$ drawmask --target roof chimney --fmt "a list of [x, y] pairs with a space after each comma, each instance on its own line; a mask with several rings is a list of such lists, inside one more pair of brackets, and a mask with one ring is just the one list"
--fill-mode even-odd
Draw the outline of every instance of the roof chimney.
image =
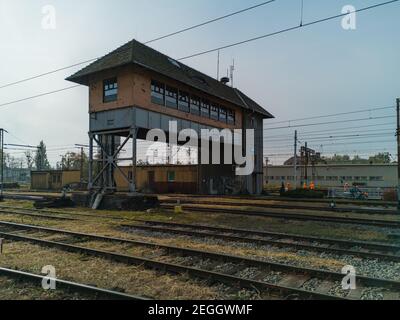
[[222, 83], [226, 85], [230, 82], [230, 81], [229, 77], [222, 77], [220, 81]]

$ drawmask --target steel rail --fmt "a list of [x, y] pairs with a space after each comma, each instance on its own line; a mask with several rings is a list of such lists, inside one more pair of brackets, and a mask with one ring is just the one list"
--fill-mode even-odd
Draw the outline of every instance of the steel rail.
[[[399, 213], [397, 210], [379, 209], [364, 208], [350, 207], [339, 207], [331, 208], [327, 206], [323, 207], [300, 205], [273, 204], [251, 203], [244, 203], [216, 201], [193, 201], [189, 199], [185, 200], [179, 199], [181, 204], [211, 205], [229, 206], [242, 207], [256, 207], [260, 208], [283, 209], [296, 209], [300, 210], [321, 211], [344, 213], [372, 214], [370, 215], [396, 215]], [[163, 203], [172, 204], [176, 203], [177, 199], [162, 200]]]
[[[239, 284], [240, 287], [252, 289], [257, 288], [264, 290], [272, 289], [290, 293], [295, 293], [305, 297], [313, 297], [321, 299], [335, 299], [339, 297], [317, 292], [312, 292], [298, 288], [257, 281], [220, 273], [170, 263], [166, 263], [146, 258], [93, 249], [87, 247], [77, 246], [60, 242], [51, 241], [4, 232], [0, 232], [1, 236], [7, 239], [29, 242], [43, 246], [57, 248], [65, 251], [76, 252], [98, 257], [109, 259], [114, 261], [145, 266], [153, 269], [162, 270], [174, 273], [187, 273], [190, 275], [204, 279], [213, 279], [223, 283], [228, 283], [231, 285]], [[18, 228], [24, 229], [62, 233], [73, 236], [82, 237], [104, 241], [113, 241], [138, 245], [154, 248], [164, 249], [169, 252], [174, 252], [185, 255], [191, 255], [238, 264], [236, 263], [243, 263], [247, 266], [262, 267], [268, 270], [274, 270], [283, 271], [296, 274], [305, 274], [326, 279], [342, 280], [343, 274], [337, 272], [300, 267], [264, 261], [237, 256], [191, 249], [169, 246], [146, 242], [116, 238], [106, 237], [91, 234], [79, 233], [58, 229], [16, 224], [5, 222], [2, 225], [7, 226], [17, 225]], [[400, 290], [400, 282], [392, 280], [358, 276], [358, 281], [366, 285], [373, 286], [378, 286]]]
[[[316, 245], [287, 242], [277, 240], [263, 239], [223, 234], [218, 234], [200, 231], [177, 229], [169, 227], [159, 227], [139, 225], [135, 224], [136, 225], [126, 225], [126, 227], [142, 230], [156, 232], [175, 234], [199, 237], [204, 238], [212, 238], [238, 242], [253, 243], [261, 245], [270, 245], [280, 247], [287, 247], [302, 250], [307, 250], [321, 252], [329, 252], [344, 255], [351, 255], [364, 258], [378, 259], [391, 261], [400, 262], [400, 255], [375, 252], [331, 247], [325, 247]], [[327, 243], [335, 245], [336, 244], [344, 244], [349, 247], [357, 246], [354, 244], [342, 242], [329, 241]], [[400, 247], [391, 246], [392, 251], [396, 251], [400, 252]], [[313, 240], [309, 239], [308, 241], [318, 241], [322, 243], [324, 239], [314, 238]], [[294, 239], [289, 236], [282, 236], [281, 238]], [[202, 227], [192, 226], [192, 228], [196, 228], [198, 230]], [[304, 241], [307, 237], [303, 237]]]
[[[329, 216], [320, 216], [309, 214], [302, 214], [274, 212], [260, 211], [242, 210], [236, 209], [214, 208], [210, 208], [198, 207], [190, 205], [183, 206], [189, 211], [197, 212], [216, 213], [232, 214], [236, 215], [255, 216], [267, 217], [279, 219], [299, 220], [304, 221], [326, 222], [330, 222], [348, 224], [352, 224], [372, 226], [391, 228], [400, 228], [400, 221], [381, 220], [373, 219], [346, 218]], [[161, 204], [161, 207], [168, 209], [172, 209], [175, 207], [173, 205], [165, 204]]]
[[125, 300], [150, 300], [150, 299], [138, 296], [135, 296], [116, 291], [91, 286], [84, 284], [74, 282], [60, 279], [56, 278], [50, 278], [47, 276], [39, 275], [12, 269], [0, 267], [0, 276], [5, 276], [11, 278], [23, 279], [36, 284], [36, 283], [41, 284], [44, 279], [48, 279], [54, 281], [57, 287], [59, 287], [77, 292], [89, 294], [94, 294], [98, 297], [106, 297], [110, 299]]
[[[45, 218], [57, 220], [69, 220], [67, 221], [78, 220], [75, 218], [64, 217], [60, 216], [48, 215], [37, 213], [30, 213], [16, 210], [12, 209], [12, 208], [6, 210], [2, 209], [4, 207], [0, 207], [0, 208], [0, 213], [7, 214], [14, 214], [26, 216], [36, 217], [41, 218]], [[26, 209], [21, 208], [21, 210], [36, 212], [37, 211]], [[8, 211], [10, 210], [14, 210], [13, 212]]]

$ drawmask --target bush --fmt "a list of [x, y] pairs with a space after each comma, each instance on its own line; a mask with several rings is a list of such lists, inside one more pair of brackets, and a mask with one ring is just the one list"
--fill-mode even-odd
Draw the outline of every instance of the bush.
[[17, 183], [4, 183], [3, 189], [19, 189], [20, 187], [21, 186]]
[[383, 200], [386, 201], [397, 201], [397, 191], [394, 189], [390, 189], [392, 190], [388, 190], [383, 193]]
[[292, 190], [282, 193], [281, 192], [281, 197], [296, 198], [303, 198], [320, 199], [324, 198], [324, 192], [312, 190], [298, 189], [294, 190]]

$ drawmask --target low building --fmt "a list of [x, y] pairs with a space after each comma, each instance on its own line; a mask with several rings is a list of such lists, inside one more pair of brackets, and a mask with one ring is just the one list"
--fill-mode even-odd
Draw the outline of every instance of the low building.
[[45, 171], [31, 171], [31, 190], [51, 190], [55, 191], [62, 190], [66, 186], [72, 184], [76, 184], [80, 182], [81, 178], [81, 174], [79, 170], [49, 170]]
[[[190, 194], [197, 193], [198, 186], [197, 182], [198, 170], [198, 166], [194, 165], [147, 165], [143, 166], [137, 166], [136, 169], [137, 189], [142, 192], [153, 193], [186, 193]], [[118, 169], [114, 174], [114, 178], [116, 183], [117, 191], [129, 191], [129, 184]], [[122, 171], [127, 177], [131, 178], [131, 167], [120, 167]]]
[[[335, 187], [342, 187], [346, 184], [350, 186], [356, 185], [361, 187], [372, 188], [393, 188], [397, 187], [397, 164], [320, 164], [312, 166], [307, 166], [307, 182], [314, 182], [317, 188], [323, 189]], [[280, 187], [282, 183], [294, 185], [294, 166], [282, 165], [280, 166], [270, 166], [264, 167], [264, 187], [267, 189], [275, 189]], [[297, 182], [298, 186], [306, 181], [306, 171], [304, 166], [297, 166]]]

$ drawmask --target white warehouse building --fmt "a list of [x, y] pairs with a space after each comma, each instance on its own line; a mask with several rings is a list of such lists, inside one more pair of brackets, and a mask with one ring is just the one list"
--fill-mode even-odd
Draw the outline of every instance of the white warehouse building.
[[[323, 164], [319, 164], [314, 166], [307, 166], [308, 183], [314, 182], [316, 187], [322, 189], [336, 187], [343, 187], [346, 183], [350, 186], [355, 185], [362, 187], [375, 188], [397, 188], [397, 164], [335, 164], [329, 165]], [[264, 167], [264, 186], [266, 189], [279, 188], [284, 183], [294, 185], [294, 167], [291, 165], [283, 165], [279, 166], [270, 166]], [[297, 166], [297, 185], [305, 181], [305, 166]]]

